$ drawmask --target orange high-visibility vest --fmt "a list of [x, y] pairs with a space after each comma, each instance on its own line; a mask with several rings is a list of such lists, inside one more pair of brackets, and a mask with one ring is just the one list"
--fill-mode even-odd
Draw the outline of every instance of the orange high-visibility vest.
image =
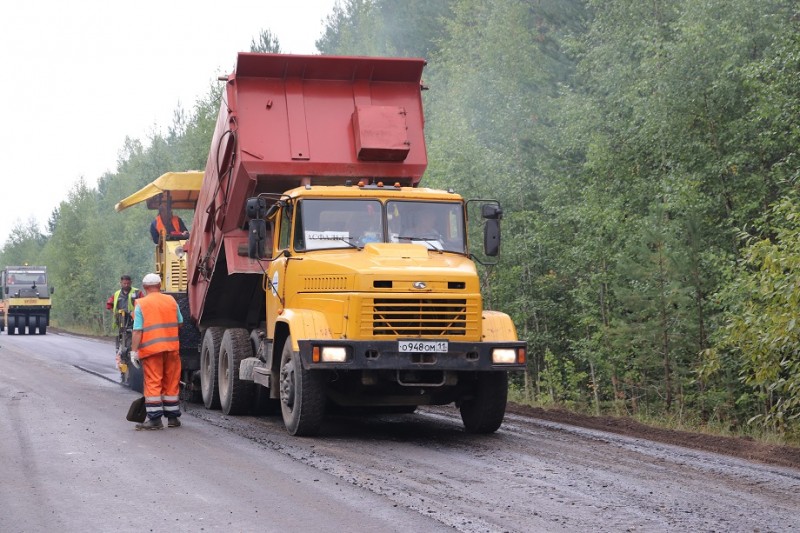
[[156, 219], [156, 227], [159, 234], [169, 234], [173, 232], [180, 232], [180, 225], [178, 217], [173, 215], [171, 219], [173, 228], [172, 232], [166, 230], [166, 228], [162, 220], [162, 218], [159, 213]]
[[160, 293], [151, 293], [143, 298], [138, 300], [137, 304], [141, 310], [143, 322], [141, 341], [139, 345], [139, 357], [143, 358], [156, 353], [172, 351], [179, 351], [178, 312], [177, 302], [170, 296]]

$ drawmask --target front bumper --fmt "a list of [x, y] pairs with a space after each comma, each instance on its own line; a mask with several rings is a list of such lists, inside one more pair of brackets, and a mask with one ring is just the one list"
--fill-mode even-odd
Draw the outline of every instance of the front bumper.
[[[522, 341], [494, 342], [449, 342], [447, 353], [402, 353], [398, 351], [398, 341], [361, 341], [320, 339], [322, 340], [298, 340], [303, 367], [310, 370], [321, 369], [366, 370], [432, 370], [477, 371], [522, 370], [526, 367], [525, 358], [526, 343]], [[343, 362], [313, 362], [314, 347], [341, 346], [346, 348], [348, 352], [347, 360]], [[509, 348], [523, 351], [523, 356], [513, 363], [495, 364], [492, 360], [492, 351], [497, 348]]]

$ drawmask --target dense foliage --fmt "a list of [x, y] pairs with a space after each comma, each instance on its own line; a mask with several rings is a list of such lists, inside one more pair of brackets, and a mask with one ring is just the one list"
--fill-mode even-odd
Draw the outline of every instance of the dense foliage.
[[[505, 207], [503, 254], [499, 266], [484, 272], [487, 305], [509, 312], [529, 347], [529, 370], [512, 384], [518, 394], [538, 402], [712, 424], [735, 429], [751, 419], [786, 434], [800, 435], [800, 348], [798, 312], [800, 273], [798, 177], [800, 172], [800, 10], [791, 0], [506, 0], [500, 3], [477, 0], [344, 0], [335, 7], [316, 46], [326, 54], [424, 56], [428, 61], [425, 98], [430, 166], [425, 179], [428, 186], [453, 187], [466, 196], [498, 198]], [[136, 208], [121, 215], [112, 212], [114, 203], [166, 170], [203, 168], [218, 97], [214, 89], [188, 116], [179, 110], [167, 135], [126, 143], [116, 172], [101, 177], [95, 190], [81, 180], [48, 221], [48, 234], [41, 234], [33, 220], [14, 229], [2, 251], [2, 262], [45, 262], [52, 267], [58, 292], [54, 311], [61, 324], [99, 327], [103, 299], [116, 286], [117, 272], [142, 273], [149, 268], [151, 251], [145, 233], [150, 214]], [[278, 41], [266, 30], [252, 48], [279, 51]]]

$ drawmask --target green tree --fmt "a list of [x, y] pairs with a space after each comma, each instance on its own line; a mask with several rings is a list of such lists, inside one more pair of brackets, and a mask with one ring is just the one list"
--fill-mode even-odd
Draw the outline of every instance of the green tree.
[[278, 37], [270, 29], [265, 29], [260, 32], [257, 40], [255, 39], [251, 40], [250, 52], [265, 53], [282, 53]]
[[18, 222], [11, 230], [10, 234], [7, 239], [0, 252], [0, 268], [11, 265], [32, 265], [39, 264], [42, 247], [47, 243], [47, 236], [41, 232], [37, 221], [32, 216], [25, 224]]
[[741, 263], [736, 269], [734, 279], [721, 294], [727, 304], [725, 327], [719, 332], [716, 347], [707, 353], [709, 370], [721, 371], [722, 363], [718, 360], [728, 353], [735, 357], [741, 380], [760, 402], [760, 412], [756, 416], [772, 427], [800, 434], [800, 311], [800, 293], [797, 289], [800, 284], [800, 204], [795, 194], [787, 197], [773, 207], [770, 213], [773, 238], [753, 238], [744, 233], [747, 244]]
[[57, 287], [58, 297], [53, 299], [53, 315], [60, 325], [74, 327], [89, 324], [97, 325], [100, 315], [100, 309], [96, 289], [101, 280], [106, 277], [105, 262], [97, 259], [105, 256], [105, 243], [96, 237], [95, 229], [98, 224], [97, 196], [81, 178], [69, 192], [66, 200], [62, 201], [59, 207], [59, 222], [42, 255], [49, 268], [53, 285]]

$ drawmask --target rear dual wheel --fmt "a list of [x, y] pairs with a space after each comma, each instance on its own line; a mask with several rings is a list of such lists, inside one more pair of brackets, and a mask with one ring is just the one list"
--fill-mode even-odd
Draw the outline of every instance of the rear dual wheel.
[[225, 329], [220, 346], [218, 367], [220, 407], [225, 415], [238, 415], [247, 413], [251, 406], [253, 387], [253, 382], [240, 379], [239, 372], [241, 360], [252, 357], [252, 349], [249, 335], [247, 330], [242, 328]]
[[201, 347], [200, 374], [202, 399], [204, 404], [207, 409], [220, 409], [220, 404], [219, 388], [217, 375], [218, 367], [218, 356], [223, 335], [225, 329], [218, 327], [211, 327], [206, 329]]

